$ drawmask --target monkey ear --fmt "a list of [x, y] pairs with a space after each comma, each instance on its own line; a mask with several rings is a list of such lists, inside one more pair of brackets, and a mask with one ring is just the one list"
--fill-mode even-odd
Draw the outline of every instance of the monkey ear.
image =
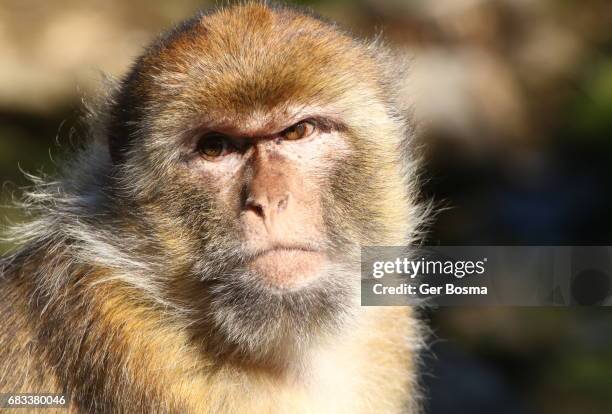
[[133, 110], [128, 110], [129, 106], [126, 97], [129, 91], [129, 85], [108, 74], [100, 73], [101, 80], [95, 94], [95, 98], [87, 97], [82, 97], [84, 112], [83, 117], [88, 128], [88, 140], [95, 144], [108, 148], [108, 155], [114, 165], [123, 164], [128, 145], [128, 137], [130, 133], [125, 125], [129, 125], [128, 118], [134, 116]]
[[87, 140], [94, 144], [104, 147], [109, 145], [110, 138], [109, 133], [109, 121], [115, 98], [119, 90], [120, 82], [111, 75], [101, 72], [99, 72], [100, 82], [93, 95], [84, 95], [81, 97], [82, 105], [82, 114], [83, 124], [87, 126]]
[[408, 51], [404, 49], [392, 48], [394, 49], [385, 49], [383, 60], [385, 78], [388, 82], [387, 91], [392, 100], [394, 105], [399, 113], [403, 115], [410, 113], [413, 107], [413, 97], [411, 87], [411, 79], [413, 59], [413, 55]]
[[104, 124], [104, 133], [110, 156], [113, 164], [118, 165], [124, 162], [135, 129], [134, 124], [138, 118], [139, 99], [136, 98], [133, 89], [135, 75], [133, 71], [128, 77], [121, 81], [111, 79], [105, 104], [103, 120]]
[[378, 54], [378, 60], [382, 66], [382, 72], [385, 83], [385, 88], [393, 114], [403, 125], [403, 133], [400, 137], [400, 147], [406, 155], [412, 154], [416, 150], [415, 143], [417, 137], [419, 133], [421, 123], [418, 118], [415, 112], [415, 91], [412, 70], [414, 59], [412, 52], [404, 48], [393, 47], [382, 45], [380, 39], [376, 39], [374, 45]]

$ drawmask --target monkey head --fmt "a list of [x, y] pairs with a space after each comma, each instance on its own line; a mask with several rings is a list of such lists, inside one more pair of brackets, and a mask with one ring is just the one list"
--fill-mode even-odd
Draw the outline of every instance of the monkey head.
[[198, 335], [205, 335], [208, 343], [233, 344], [236, 353], [257, 357], [305, 346], [315, 332], [332, 332], [354, 308], [359, 284], [359, 248], [363, 245], [403, 245], [415, 227], [415, 214], [404, 148], [407, 127], [396, 102], [390, 57], [381, 46], [357, 40], [324, 21], [284, 8], [274, 8], [258, 3], [248, 3], [194, 18], [159, 39], [141, 56], [118, 87], [108, 113], [107, 133], [119, 210], [138, 220], [124, 226], [135, 229], [146, 237], [148, 256], [159, 262], [160, 274], [153, 276], [166, 300], [188, 309]]

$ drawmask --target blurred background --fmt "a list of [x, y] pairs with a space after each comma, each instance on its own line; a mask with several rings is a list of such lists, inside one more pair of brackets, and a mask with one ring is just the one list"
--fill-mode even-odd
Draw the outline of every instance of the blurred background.
[[[422, 132], [418, 138], [424, 149], [423, 195], [447, 208], [438, 214], [427, 240], [434, 244], [512, 245], [612, 245], [612, 194], [609, 190], [612, 168], [612, 3], [608, 0], [336, 0], [298, 2], [366, 37], [382, 33], [385, 40], [413, 55], [413, 69], [407, 86]], [[25, 182], [20, 171], [54, 173], [54, 160], [84, 128], [79, 119], [82, 100], [95, 95], [103, 73], [119, 76], [153, 36], [210, 3], [195, 0], [153, 1], [2, 0], [0, 7], [0, 182], [4, 183], [0, 197], [0, 219], [19, 220], [20, 212], [7, 206]], [[435, 309], [425, 312], [433, 331], [431, 351], [423, 358], [426, 413], [494, 412], [499, 413], [612, 413], [612, 312], [605, 308], [457, 308]]]

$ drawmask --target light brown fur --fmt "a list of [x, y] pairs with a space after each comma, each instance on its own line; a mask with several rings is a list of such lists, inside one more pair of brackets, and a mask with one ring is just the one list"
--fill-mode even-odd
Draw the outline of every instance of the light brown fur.
[[[416, 365], [422, 335], [411, 308], [360, 308], [354, 289], [359, 279], [357, 258], [359, 245], [399, 245], [413, 242], [423, 211], [415, 205], [415, 172], [405, 148], [410, 131], [394, 93], [390, 55], [379, 45], [360, 42], [318, 19], [284, 8], [274, 9], [259, 3], [247, 3], [202, 16], [160, 40], [146, 52], [92, 121], [91, 139], [57, 182], [40, 182], [25, 202], [36, 219], [16, 229], [20, 248], [0, 261], [0, 393], [69, 392], [71, 412], [187, 413], [318, 413], [417, 412], [419, 399]], [[296, 293], [294, 309], [279, 299], [279, 321], [259, 320], [271, 335], [253, 335], [228, 322], [228, 334], [220, 335], [213, 316], [227, 319], [238, 311], [228, 304], [225, 313], [211, 308], [220, 293], [202, 288], [226, 271], [223, 265], [231, 260], [234, 204], [220, 206], [191, 175], [171, 164], [179, 158], [173, 139], [204, 124], [211, 129], [243, 128], [249, 133], [278, 130], [280, 120], [297, 119], [303, 111], [319, 110], [329, 118], [331, 132], [345, 136], [349, 147], [320, 178], [304, 177], [304, 185], [322, 185], [323, 226], [330, 232], [330, 251], [348, 257], [339, 274], [350, 274], [353, 288], [343, 291], [330, 280], [329, 287], [339, 289], [338, 307], [328, 316], [324, 308], [300, 325], [290, 312], [304, 306]], [[244, 337], [232, 338], [232, 332], [245, 332]]]
[[409, 308], [370, 308], [362, 310], [358, 320], [335, 339], [312, 351], [309, 371], [295, 375], [244, 364], [222, 363], [198, 351], [180, 328], [144, 304], [139, 304], [133, 299], [139, 294], [119, 286], [107, 285], [104, 290], [92, 290], [88, 293], [68, 291], [64, 294], [66, 302], [44, 312], [32, 303], [23, 303], [33, 289], [20, 285], [20, 278], [3, 283], [3, 314], [1, 353], [3, 366], [0, 392], [16, 393], [59, 393], [69, 390], [74, 398], [70, 412], [132, 412], [153, 413], [182, 412], [205, 413], [237, 413], [250, 412], [273, 413], [295, 412], [314, 413], [399, 412], [416, 408], [418, 404], [414, 375], [415, 339], [421, 334]]

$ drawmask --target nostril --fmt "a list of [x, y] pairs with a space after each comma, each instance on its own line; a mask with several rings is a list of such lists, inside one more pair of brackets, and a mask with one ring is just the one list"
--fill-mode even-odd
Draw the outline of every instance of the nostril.
[[263, 206], [262, 206], [258, 204], [253, 206], [253, 209], [256, 214], [261, 217], [264, 217], [265, 213], [264, 212]]
[[248, 198], [246, 201], [246, 208], [249, 210], [253, 211], [258, 216], [263, 218], [265, 215], [265, 210], [264, 205], [260, 202], [252, 198]]
[[289, 199], [289, 194], [284, 194], [286, 195], [282, 196], [278, 202], [277, 207], [279, 212], [280, 212], [284, 211], [287, 207]]

